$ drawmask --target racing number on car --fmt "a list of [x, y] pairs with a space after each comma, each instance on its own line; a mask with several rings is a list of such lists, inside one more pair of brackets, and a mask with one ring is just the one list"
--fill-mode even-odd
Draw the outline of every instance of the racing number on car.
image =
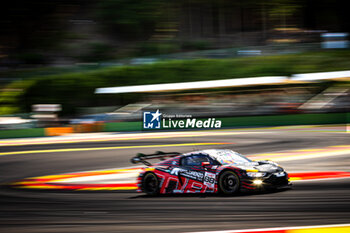
[[204, 180], [203, 184], [208, 187], [213, 189], [215, 184], [215, 182], [216, 178], [215, 180], [216, 175], [213, 173], [205, 172], [204, 179]]

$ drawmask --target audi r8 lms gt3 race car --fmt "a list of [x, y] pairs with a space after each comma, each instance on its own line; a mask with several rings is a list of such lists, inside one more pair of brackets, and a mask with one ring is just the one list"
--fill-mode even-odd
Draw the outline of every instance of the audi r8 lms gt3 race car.
[[[213, 193], [234, 194], [240, 191], [247, 190], [260, 190], [270, 188], [274, 189], [290, 187], [288, 175], [281, 166], [271, 161], [253, 161], [236, 152], [226, 149], [211, 149], [207, 150], [197, 151], [183, 154], [175, 152], [166, 153], [162, 152], [147, 155], [143, 154], [139, 154], [131, 159], [132, 164], [141, 162], [148, 166], [141, 171], [137, 181], [138, 185], [138, 192], [144, 192], [149, 195], [153, 195], [171, 193]], [[163, 161], [153, 165], [146, 161], [151, 159], [159, 159]]]

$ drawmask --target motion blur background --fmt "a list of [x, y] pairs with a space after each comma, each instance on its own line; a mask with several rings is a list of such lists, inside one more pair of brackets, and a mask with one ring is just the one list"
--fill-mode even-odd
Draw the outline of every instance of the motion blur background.
[[[89, 128], [74, 127], [73, 131], [114, 131], [139, 129], [135, 126], [116, 124], [124, 121], [135, 122], [140, 120], [142, 111], [146, 109], [160, 109], [164, 112], [192, 114], [197, 117], [237, 117], [225, 126], [251, 126], [249, 122], [242, 122], [242, 117], [281, 116], [282, 121], [270, 120], [273, 124], [334, 123], [345, 123], [349, 104], [349, 73], [323, 78], [320, 74], [312, 75], [311, 79], [299, 79], [297, 74], [348, 70], [350, 66], [349, 34], [350, 30], [350, 17], [345, 0], [195, 0], [170, 1], [166, 0], [87, 0], [34, 1], [14, 0], [2, 4], [0, 11], [0, 119], [1, 137], [10, 137], [10, 132], [5, 130], [53, 127], [72, 125], [98, 124]], [[96, 88], [243, 78], [266, 77], [264, 82], [199, 89], [189, 89], [186, 85], [176, 90], [164, 90], [137, 92], [97, 94]], [[282, 76], [283, 80], [276, 83], [269, 82], [270, 76]], [[325, 114], [332, 114], [324, 122], [310, 121], [310, 119], [325, 119]], [[267, 117], [262, 122], [269, 122]], [[305, 122], [299, 120], [309, 118]]]
[[[304, 226], [330, 224], [347, 224], [343, 229], [307, 229], [301, 232], [348, 232], [350, 228], [350, 178], [350, 147], [349, 143], [350, 121], [350, 18], [348, 1], [341, 0], [76, 0], [10, 0], [0, 4], [0, 232], [37, 233], [58, 232], [125, 233], [144, 232], [161, 233], [250, 229], [254, 228]], [[283, 192], [266, 192], [225, 197], [218, 195], [175, 195], [151, 197], [135, 193], [137, 170], [130, 169], [130, 159], [138, 153], [152, 154], [157, 150], [180, 153], [214, 148], [235, 150], [251, 159], [270, 159], [280, 164], [293, 177], [293, 189]], [[162, 114], [183, 114], [205, 119], [212, 118], [222, 121], [222, 129], [173, 132], [157, 131], [142, 131], [142, 111], [159, 109]], [[134, 171], [131, 176], [117, 172], [121, 169]], [[311, 180], [302, 180], [302, 176], [309, 176]], [[134, 189], [125, 188], [128, 182]]]

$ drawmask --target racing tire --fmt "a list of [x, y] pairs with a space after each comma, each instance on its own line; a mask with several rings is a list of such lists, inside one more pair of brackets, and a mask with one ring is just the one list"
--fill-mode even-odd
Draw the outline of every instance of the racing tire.
[[240, 190], [240, 180], [238, 176], [235, 172], [227, 170], [228, 171], [224, 171], [219, 177], [218, 182], [218, 192], [226, 195], [232, 195], [238, 193]]
[[142, 183], [142, 191], [148, 195], [154, 196], [159, 194], [159, 180], [157, 176], [152, 172], [148, 172], [143, 176]]

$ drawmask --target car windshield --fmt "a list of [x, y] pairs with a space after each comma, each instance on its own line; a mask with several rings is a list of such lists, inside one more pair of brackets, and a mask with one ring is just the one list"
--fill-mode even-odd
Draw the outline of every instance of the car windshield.
[[251, 160], [236, 152], [229, 150], [223, 150], [225, 151], [220, 151], [215, 157], [215, 159], [223, 165], [231, 164], [234, 163], [238, 164], [239, 163], [248, 163], [252, 162]]

